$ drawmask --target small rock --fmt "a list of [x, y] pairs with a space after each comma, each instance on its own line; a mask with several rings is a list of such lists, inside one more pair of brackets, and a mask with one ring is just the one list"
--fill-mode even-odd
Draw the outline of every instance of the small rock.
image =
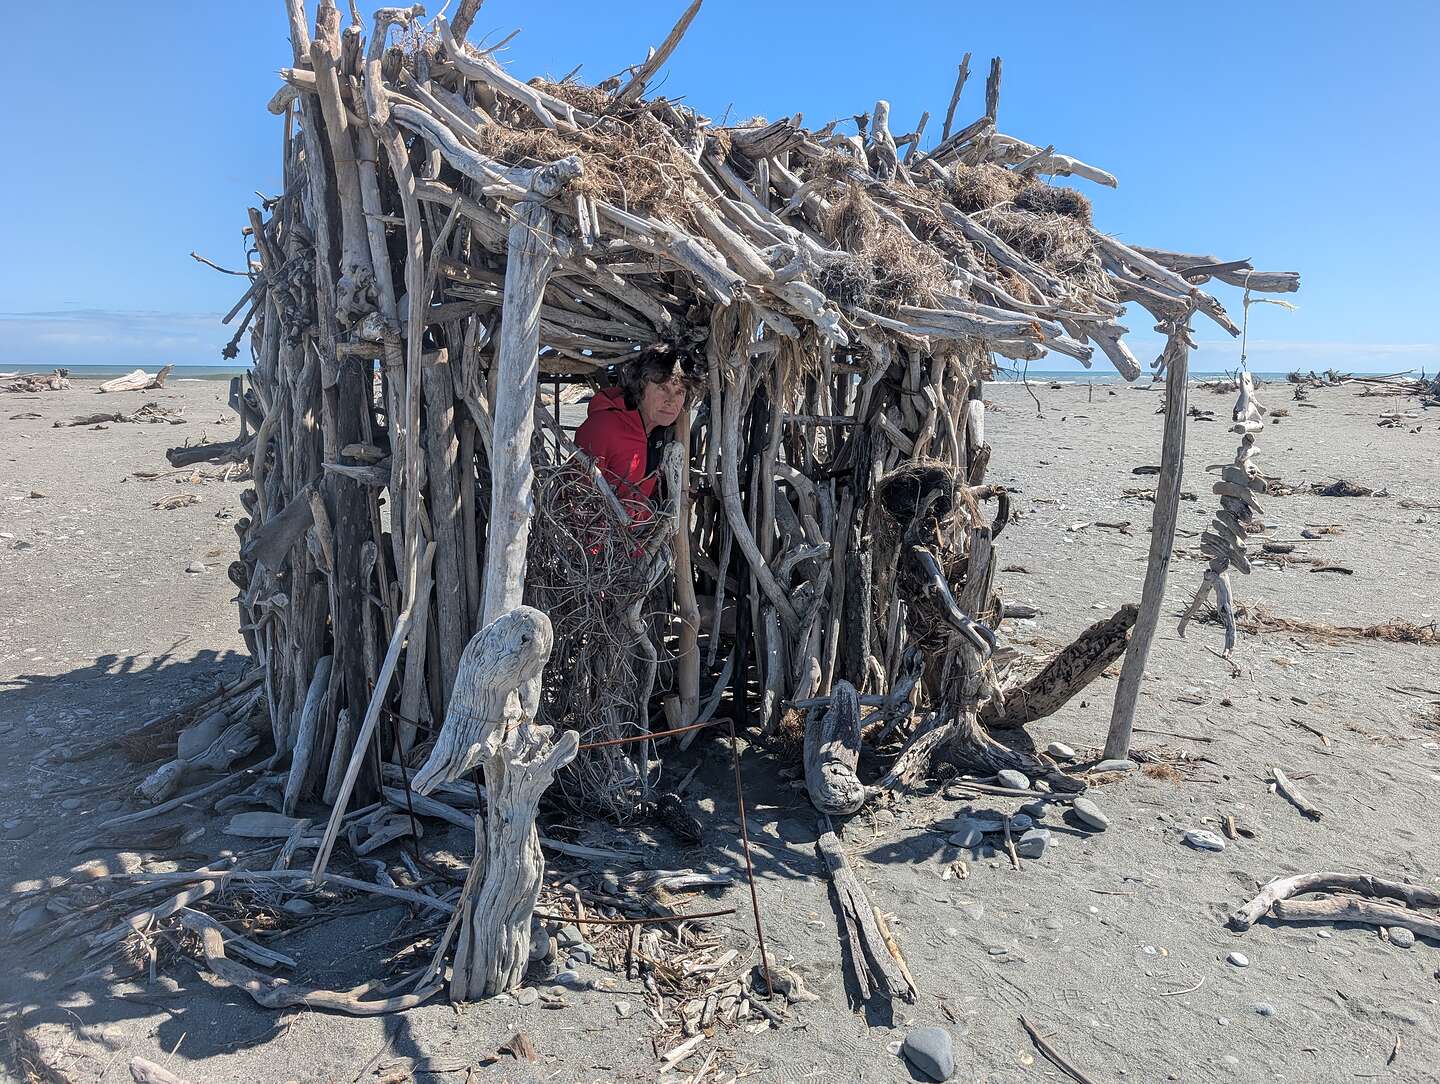
[[583, 943], [583, 938], [575, 924], [568, 924], [561, 927], [556, 936], [558, 945], [566, 948], [577, 946]]
[[1409, 929], [1401, 927], [1391, 927], [1388, 931], [1391, 943], [1402, 948], [1411, 948], [1415, 943], [1415, 934]]
[[1000, 814], [988, 811], [984, 811], [962, 819], [957, 824], [957, 830], [972, 826], [984, 833], [997, 833], [1003, 831], [1004, 817]]
[[186, 573], [203, 573], [207, 572], [207, 566], [202, 562], [196, 560], [186, 567]]
[[531, 928], [531, 940], [528, 956], [530, 963], [546, 959], [550, 954], [550, 938], [542, 923], [534, 922]]
[[978, 846], [983, 840], [983, 834], [977, 826], [971, 824], [949, 836], [947, 842], [951, 845], [963, 848], [972, 848]]
[[534, 1003], [539, 999], [539, 991], [533, 987], [523, 987], [516, 993], [515, 998], [518, 1004], [522, 1006], [528, 1006]]
[[589, 946], [577, 947], [570, 950], [569, 959], [572, 963], [581, 963], [588, 964], [592, 962], [593, 957], [593, 953]]
[[36, 830], [37, 825], [35, 821], [23, 819], [16, 819], [5, 822], [4, 829], [0, 831], [0, 838], [11, 841], [27, 838]]
[[1064, 743], [1057, 741], [1053, 741], [1047, 745], [1046, 750], [1047, 754], [1057, 761], [1069, 761], [1074, 759], [1076, 755], [1075, 750]]
[[315, 906], [308, 901], [302, 898], [295, 898], [285, 902], [282, 906], [283, 910], [290, 914], [298, 916], [307, 916], [313, 914], [315, 910]]
[[1276, 1010], [1273, 1005], [1261, 1001], [1253, 1006], [1257, 1014], [1263, 1017], [1271, 1017], [1276, 1014]]
[[615, 1011], [620, 1018], [625, 1019], [629, 1017], [631, 1012], [631, 1003], [627, 1001], [619, 1001], [614, 1004]]
[[1137, 766], [1134, 762], [1127, 759], [1108, 759], [1103, 760], [1092, 767], [1089, 771], [1096, 772], [1126, 772], [1134, 770]]
[[557, 986], [574, 990], [588, 989], [590, 985], [589, 981], [572, 971], [561, 971], [553, 980]]
[[74, 810], [78, 809], [84, 804], [83, 800], [77, 797], [71, 797], [63, 800], [60, 804], [62, 809], [67, 810]]
[[1000, 786], [1013, 790], [1029, 790], [1031, 785], [1028, 777], [1019, 771], [1011, 769], [999, 771], [997, 778]]
[[1184, 834], [1183, 839], [1185, 843], [1197, 849], [1219, 852], [1225, 850], [1226, 846], [1225, 840], [1216, 833], [1203, 829], [1189, 829]]
[[47, 911], [44, 901], [31, 905], [21, 912], [15, 920], [11, 932], [12, 937], [17, 938], [35, 928], [45, 919]]
[[1037, 859], [1043, 856], [1051, 840], [1051, 834], [1048, 829], [1040, 828], [1032, 828], [1024, 833], [1015, 845], [1017, 854], [1022, 858]]
[[1095, 802], [1088, 798], [1081, 796], [1074, 801], [1072, 808], [1077, 818], [1088, 827], [1101, 831], [1107, 828], [1109, 824], [1108, 817], [1103, 813]]
[[47, 495], [42, 491], [36, 489], [32, 489], [29, 494], [30, 499], [44, 499]]
[[952, 1040], [948, 1032], [941, 1028], [932, 1026], [914, 1029], [906, 1035], [901, 1048], [902, 1055], [920, 1072], [933, 1081], [940, 1082], [949, 1080], [955, 1069]]
[[1247, 956], [1237, 951], [1232, 951], [1227, 956], [1227, 961], [1234, 966], [1243, 968], [1249, 966], [1249, 961]]
[[896, 820], [896, 816], [893, 811], [886, 809], [879, 809], [873, 815], [873, 822], [878, 827], [888, 827], [894, 824]]
[[1033, 818], [1028, 814], [1022, 812], [1011, 815], [1010, 820], [1010, 824], [1012, 831], [1026, 831], [1034, 826]]

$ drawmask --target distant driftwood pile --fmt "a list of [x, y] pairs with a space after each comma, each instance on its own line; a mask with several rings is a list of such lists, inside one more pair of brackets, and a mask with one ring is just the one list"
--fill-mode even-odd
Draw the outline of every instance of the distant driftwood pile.
[[[483, 775], [487, 813], [474, 873], [461, 893], [453, 991], [469, 998], [515, 987], [524, 972], [543, 867], [534, 819], [541, 796], [563, 770], [571, 798], [606, 787], [613, 811], [645, 804], [653, 781], [650, 700], [662, 654], [674, 656], [674, 693], [664, 707], [673, 728], [707, 717], [728, 687], [730, 715], [768, 730], [804, 711], [807, 779], [817, 807], [842, 814], [944, 762], [985, 775], [1016, 768], [1070, 792], [1084, 786], [1044, 755], [1010, 747], [991, 734], [1050, 714], [1123, 653], [1125, 660], [1106, 754], [1123, 757], [1172, 549], [1184, 435], [1190, 318], [1197, 311], [1233, 334], [1238, 330], [1204, 286], [1210, 279], [1255, 291], [1294, 291], [1297, 274], [1254, 272], [1247, 263], [1129, 246], [1095, 229], [1086, 197], [1044, 179], [1072, 175], [1113, 187], [1108, 172], [998, 129], [1002, 66], [993, 61], [977, 117], [955, 124], [969, 63], [963, 63], [936, 144], [921, 151], [928, 116], [896, 133], [888, 103], [812, 129], [798, 116], [726, 126], [647, 90], [701, 6], [697, 0], [645, 61], [597, 84], [517, 78], [464, 39], [479, 2], [423, 24], [420, 9], [382, 9], [365, 28], [321, 2], [313, 38], [298, 0], [287, 0], [295, 61], [269, 108], [284, 119], [284, 191], [249, 213], [250, 287], [232, 312], [255, 357], [235, 441], [174, 450], [171, 462], [248, 461], [253, 477], [231, 575], [262, 682], [244, 694], [265, 705], [271, 725], [259, 770], [283, 780], [282, 814], [314, 802], [330, 810], [323, 834], [295, 833], [292, 850], [314, 847], [313, 877], [324, 878], [344, 824], [352, 847], [368, 849], [408, 831], [397, 811]], [[1089, 629], [1024, 686], [996, 661], [1002, 604], [994, 585], [1010, 498], [987, 478], [983, 385], [995, 355], [1033, 361], [1054, 350], [1089, 364], [1097, 351], [1129, 380], [1141, 374], [1120, 318], [1130, 304], [1165, 332], [1166, 430], [1148, 569], [1140, 602]], [[665, 463], [662, 507], [635, 536], [615, 494], [573, 448], [540, 395], [546, 384], [596, 383], [639, 347], [661, 342], [703, 360], [708, 388]], [[903, 748], [878, 785], [860, 783], [861, 709]], [[351, 805], [381, 802], [357, 836]]]

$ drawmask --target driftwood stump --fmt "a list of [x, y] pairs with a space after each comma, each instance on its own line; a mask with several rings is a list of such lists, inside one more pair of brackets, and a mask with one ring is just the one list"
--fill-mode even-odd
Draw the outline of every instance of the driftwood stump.
[[539, 800], [559, 770], [575, 756], [579, 736], [569, 730], [552, 742], [553, 728], [533, 724], [536, 707], [528, 692], [535, 689], [553, 644], [549, 619], [539, 611], [522, 605], [489, 624], [468, 643], [462, 655], [445, 721], [430, 757], [413, 780], [413, 790], [422, 795], [465, 775], [478, 763], [484, 763], [488, 813], [484, 851], [474, 859], [486, 871], [476, 894], [462, 901], [462, 925], [451, 988], [456, 999], [475, 999], [514, 989], [521, 982], [528, 959], [531, 920], [545, 866], [535, 824]]
[[807, 724], [804, 746], [804, 765], [807, 788], [812, 803], [819, 812], [827, 814], [847, 814], [856, 812], [863, 804], [867, 791], [856, 775], [861, 743], [859, 699], [854, 686], [841, 679], [832, 688], [829, 706], [822, 716], [813, 714]]

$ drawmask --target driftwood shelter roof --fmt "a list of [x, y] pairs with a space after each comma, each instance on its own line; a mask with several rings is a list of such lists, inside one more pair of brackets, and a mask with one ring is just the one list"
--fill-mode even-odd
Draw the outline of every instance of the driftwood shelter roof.
[[[262, 719], [260, 762], [201, 789], [235, 790], [276, 808], [245, 824], [285, 840], [285, 863], [304, 850], [310, 878], [370, 892], [361, 861], [433, 817], [475, 830], [475, 854], [464, 884], [421, 905], [453, 915], [412, 995], [384, 1002], [269, 985], [227, 962], [217, 935], [204, 935], [210, 968], [270, 1006], [298, 997], [356, 1013], [405, 1008], [448, 984], [457, 999], [512, 990], [526, 974], [537, 897], [554, 912], [570, 904], [547, 884], [541, 846], [583, 860], [614, 855], [535, 832], [543, 797], [619, 820], [650, 812], [686, 828], [684, 802], [657, 791], [656, 721], [680, 730], [722, 714], [770, 739], [799, 734], [809, 795], [821, 814], [841, 816], [943, 763], [981, 788], [1001, 770], [1025, 770], [1061, 802], [1086, 786], [1047, 755], [1006, 746], [988, 732], [1047, 715], [1124, 654], [1107, 755], [1122, 757], [1173, 543], [1192, 315], [1238, 330], [1206, 285], [1291, 292], [1299, 276], [1255, 271], [1247, 263], [1126, 245], [1095, 228], [1086, 196], [1054, 178], [1115, 185], [1105, 170], [1000, 131], [1001, 63], [991, 63], [981, 107], [962, 113], [969, 57], [927, 150], [928, 116], [897, 135], [888, 104], [814, 128], [797, 117], [724, 126], [647, 90], [701, 6], [696, 0], [649, 59], [597, 85], [518, 78], [464, 38], [479, 3], [462, 1], [452, 22], [393, 7], [344, 28], [334, 3], [321, 3], [313, 37], [300, 0], [286, 0], [295, 58], [269, 108], [284, 119], [284, 193], [250, 212], [251, 286], [230, 315], [251, 338], [254, 368], [233, 399], [243, 427], [233, 443], [172, 450], [175, 464], [225, 457], [249, 463], [253, 478], [231, 575], [259, 675], [216, 701], [234, 727]], [[1052, 351], [1140, 377], [1124, 335], [1137, 310], [1165, 333], [1166, 435], [1149, 566], [1141, 599], [1087, 630], [1030, 682], [1018, 683], [1004, 658], [995, 553], [1010, 507], [1004, 487], [988, 484], [983, 391], [995, 356], [1032, 361]], [[656, 342], [700, 361], [706, 388], [665, 454], [663, 500], [639, 530], [556, 417], [548, 381], [600, 382], [608, 368]], [[1246, 494], [1259, 408], [1246, 385], [1236, 416], [1238, 482], [1224, 481], [1207, 584], [1222, 592], [1235, 540], [1256, 526]], [[879, 991], [913, 997], [828, 832], [823, 852]], [[191, 798], [180, 757], [145, 781], [156, 813]], [[219, 740], [207, 767], [230, 769], [232, 745]]]

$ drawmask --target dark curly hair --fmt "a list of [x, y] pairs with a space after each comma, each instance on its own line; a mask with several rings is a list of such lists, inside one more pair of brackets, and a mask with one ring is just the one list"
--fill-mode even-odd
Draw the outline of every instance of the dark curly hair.
[[686, 385], [687, 395], [693, 396], [701, 387], [703, 380], [699, 367], [693, 358], [677, 352], [667, 344], [658, 344], [645, 348], [616, 368], [616, 383], [621, 388], [627, 409], [638, 410], [647, 383], [663, 383], [679, 373]]

